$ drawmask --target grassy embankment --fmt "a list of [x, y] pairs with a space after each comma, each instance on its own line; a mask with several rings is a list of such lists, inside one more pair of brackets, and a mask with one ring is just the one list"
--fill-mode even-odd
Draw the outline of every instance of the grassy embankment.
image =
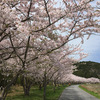
[[100, 84], [86, 84], [78, 86], [85, 91], [96, 97], [100, 99]]
[[[16, 86], [12, 87], [12, 88], [9, 94], [8, 95], [6, 100], [43, 100], [43, 89], [41, 90], [39, 90], [37, 86], [32, 87], [30, 92], [30, 96], [24, 96], [23, 89], [21, 86]], [[53, 86], [49, 86], [51, 85], [47, 86], [47, 91], [46, 100], [58, 100], [58, 99], [60, 96], [62, 92], [67, 86], [68, 85], [64, 86], [56, 87], [56, 90], [54, 94], [53, 90]]]

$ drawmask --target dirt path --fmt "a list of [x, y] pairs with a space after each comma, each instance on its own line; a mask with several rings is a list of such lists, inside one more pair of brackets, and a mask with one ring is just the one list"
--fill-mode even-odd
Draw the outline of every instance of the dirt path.
[[100, 99], [98, 99], [84, 91], [77, 86], [79, 85], [73, 85], [71, 86], [66, 88], [63, 92], [59, 99], [60, 100], [100, 100]]

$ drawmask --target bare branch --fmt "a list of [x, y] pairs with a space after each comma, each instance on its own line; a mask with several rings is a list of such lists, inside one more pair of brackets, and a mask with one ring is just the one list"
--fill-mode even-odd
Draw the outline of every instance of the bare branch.
[[26, 62], [27, 53], [28, 51], [30, 39], [30, 35], [28, 38], [28, 40], [25, 53], [24, 58], [24, 62]]
[[18, 58], [23, 62], [23, 60], [17, 53], [12, 40], [11, 35], [9, 35], [10, 41], [14, 51]]
[[67, 15], [64, 15], [62, 16], [50, 24], [49, 24], [45, 27], [38, 30], [32, 31], [33, 32], [37, 32], [42, 31], [46, 29], [50, 26], [54, 24], [65, 17]]
[[48, 10], [47, 5], [49, 0], [46, 2], [46, 0], [44, 0], [45, 8], [46, 12], [48, 16], [49, 24], [51, 24], [50, 16]]
[[32, 0], [30, 0], [30, 4], [27, 14], [27, 19], [29, 16], [32, 5]]

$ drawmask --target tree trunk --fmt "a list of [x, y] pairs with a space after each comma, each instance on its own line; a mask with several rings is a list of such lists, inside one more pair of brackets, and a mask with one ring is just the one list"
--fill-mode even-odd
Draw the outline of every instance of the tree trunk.
[[55, 94], [56, 86], [56, 81], [54, 81], [54, 87], [53, 90]]
[[24, 88], [24, 94], [25, 96], [29, 96], [30, 89], [28, 88]]
[[10, 81], [12, 82], [9, 82], [6, 86], [5, 88], [4, 86], [4, 90], [3, 88], [1, 95], [0, 100], [5, 100], [8, 92], [13, 84], [15, 84], [17, 80], [20, 73], [20, 70], [15, 77]]
[[2, 96], [1, 95], [0, 100], [5, 100], [7, 95], [7, 92], [3, 91]]
[[5, 100], [7, 95], [7, 93], [6, 93], [0, 97], [0, 100]]
[[43, 96], [43, 100], [46, 100], [46, 92], [47, 82], [46, 75], [46, 71], [44, 74], [44, 84], [43, 82], [44, 87]]
[[39, 90], [43, 89], [42, 88], [41, 82], [39, 85]]
[[30, 89], [32, 85], [32, 81], [31, 83], [30, 79], [26, 78], [27, 77], [22, 76], [22, 84], [24, 92], [24, 94], [25, 96], [29, 96], [30, 92]]

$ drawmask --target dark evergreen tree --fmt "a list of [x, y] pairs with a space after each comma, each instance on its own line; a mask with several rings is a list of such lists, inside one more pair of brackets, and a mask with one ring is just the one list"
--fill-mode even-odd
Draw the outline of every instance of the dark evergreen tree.
[[84, 62], [80, 62], [73, 65], [76, 65], [76, 70], [75, 68], [73, 74], [75, 74], [75, 75], [87, 78], [92, 78], [90, 77], [99, 78], [100, 80], [100, 63], [89, 61], [82, 61]]

